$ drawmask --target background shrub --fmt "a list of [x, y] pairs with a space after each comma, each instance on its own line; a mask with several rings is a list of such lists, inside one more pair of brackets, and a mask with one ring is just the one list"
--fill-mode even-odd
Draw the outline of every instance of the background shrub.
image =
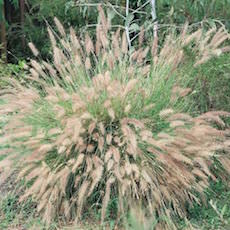
[[[93, 32], [97, 23], [97, 4], [104, 4], [106, 10], [110, 17], [115, 29], [117, 25], [124, 28], [126, 19], [125, 12], [126, 1], [122, 0], [99, 1], [95, 0], [85, 1], [80, 0], [76, 1], [68, 0], [54, 0], [50, 1], [44, 0], [40, 1], [36, 0], [21, 1], [25, 3], [24, 17], [23, 21], [20, 17], [21, 5], [16, 1], [5, 0], [5, 26], [7, 30], [8, 55], [8, 59], [15, 63], [20, 59], [26, 59], [31, 54], [26, 45], [29, 42], [33, 41], [39, 49], [41, 53], [45, 57], [50, 57], [51, 52], [46, 31], [47, 23], [51, 23], [54, 16], [58, 17], [65, 26], [71, 26], [80, 33], [85, 30]], [[159, 33], [163, 34], [167, 34], [167, 30], [172, 27], [179, 28], [187, 21], [196, 28], [201, 24], [208, 26], [223, 23], [229, 30], [230, 22], [230, 5], [229, 0], [211, 0], [211, 4], [209, 0], [199, 0], [189, 1], [175, 0], [171, 1], [165, 0], [157, 0], [157, 14], [159, 25]], [[138, 11], [132, 15], [130, 24], [131, 36], [133, 37], [138, 34], [143, 26], [146, 32], [145, 36], [147, 41], [151, 41], [153, 34], [152, 28], [153, 24], [151, 13], [151, 5], [142, 0], [130, 1], [130, 14], [139, 9]]]

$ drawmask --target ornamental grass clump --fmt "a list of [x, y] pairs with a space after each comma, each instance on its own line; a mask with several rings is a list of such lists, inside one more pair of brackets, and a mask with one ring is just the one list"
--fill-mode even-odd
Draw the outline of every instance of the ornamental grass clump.
[[[108, 208], [112, 200], [116, 200], [116, 213], [112, 214], [117, 217], [125, 213], [132, 204], [140, 204], [147, 209], [149, 214], [174, 213], [184, 217], [186, 202], [199, 201], [195, 191], [201, 194], [208, 185], [208, 178], [216, 179], [209, 168], [213, 155], [222, 163], [225, 170], [230, 171], [229, 148], [230, 150], [229, 130], [225, 128], [223, 117], [230, 117], [229, 113], [222, 111], [209, 112], [196, 117], [171, 109], [178, 99], [187, 95], [191, 89], [182, 89], [176, 83], [176, 70], [184, 63], [184, 47], [190, 47], [196, 54], [195, 66], [227, 49], [218, 47], [230, 36], [223, 28], [205, 33], [200, 30], [188, 35], [186, 25], [180, 36], [169, 35], [162, 48], [158, 50], [157, 39], [154, 39], [152, 47], [141, 47], [131, 52], [128, 48], [125, 33], [118, 32], [109, 33], [109, 24], [102, 9], [99, 7], [100, 21], [97, 27], [95, 45], [87, 33], [84, 39], [79, 39], [72, 28], [68, 35], [60, 22], [55, 19], [59, 35], [55, 35], [50, 27], [48, 31], [53, 49], [53, 62], [31, 60], [30, 74], [21, 82], [14, 79], [9, 80], [9, 87], [2, 91], [1, 98], [7, 102], [0, 107], [0, 116], [8, 116], [8, 122], [2, 131], [1, 144], [8, 145], [8, 149], [0, 150], [2, 155], [7, 151], [8, 156], [1, 164], [2, 171], [1, 182], [8, 177], [14, 163], [19, 170], [18, 180], [24, 179], [31, 184], [20, 198], [21, 202], [31, 196], [37, 203], [37, 209], [47, 223], [58, 217], [65, 219], [65, 221], [80, 220], [83, 213], [95, 208], [100, 211], [102, 223], [109, 215]], [[35, 56], [39, 57], [39, 51], [31, 44], [29, 44]]]

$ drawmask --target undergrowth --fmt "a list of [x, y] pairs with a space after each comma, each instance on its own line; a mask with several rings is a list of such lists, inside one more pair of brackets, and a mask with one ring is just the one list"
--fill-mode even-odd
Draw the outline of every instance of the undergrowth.
[[192, 93], [185, 98], [185, 101], [183, 101], [183, 110], [194, 114], [194, 113], [198, 114], [213, 110], [221, 110], [230, 111], [230, 74], [230, 53], [223, 54], [219, 57], [215, 57], [210, 60], [206, 63], [202, 65], [197, 68], [193, 68], [193, 64], [190, 62], [187, 63], [185, 67], [180, 70], [181, 81], [180, 81], [182, 86], [191, 88]]
[[[187, 220], [178, 220], [171, 223], [167, 217], [163, 216], [159, 218], [153, 216], [146, 218], [144, 211], [134, 206], [129, 213], [127, 213], [121, 221], [123, 226], [122, 229], [129, 230], [148, 230], [156, 229], [158, 222], [167, 221], [172, 227], [176, 225], [176, 229], [184, 230], [187, 229], [195, 229], [204, 230], [215, 229], [224, 230], [229, 228], [230, 220], [230, 199], [229, 186], [225, 181], [220, 180], [211, 183], [209, 188], [205, 191], [205, 195], [208, 202], [204, 205], [194, 204], [194, 206], [189, 208]], [[59, 229], [70, 230], [78, 229], [84, 230], [103, 229], [103, 226], [100, 227], [95, 223], [96, 217], [93, 221], [91, 220], [84, 219], [84, 223], [79, 223], [79, 225], [69, 226], [61, 226], [54, 222], [49, 227], [44, 225], [41, 219], [37, 215], [36, 211], [34, 208], [34, 203], [30, 200], [23, 204], [19, 203], [19, 198], [12, 189], [10, 193], [1, 199], [0, 208], [0, 229], [20, 228], [42, 230], [55, 230]], [[108, 229], [112, 230], [117, 228], [121, 229], [121, 225], [112, 219], [110, 219], [104, 225]]]
[[[203, 229], [228, 229], [230, 226], [230, 197], [229, 186], [225, 183], [221, 181], [217, 181], [216, 183], [211, 183], [210, 187], [207, 191], [207, 198], [209, 202], [206, 206], [201, 206], [195, 205], [195, 207], [194, 208], [189, 210], [189, 215], [191, 220], [198, 225], [199, 223], [199, 226], [203, 226]], [[218, 211], [221, 215], [217, 214]], [[215, 205], [217, 209], [216, 211], [215, 209]], [[214, 206], [211, 204], [215, 204]]]

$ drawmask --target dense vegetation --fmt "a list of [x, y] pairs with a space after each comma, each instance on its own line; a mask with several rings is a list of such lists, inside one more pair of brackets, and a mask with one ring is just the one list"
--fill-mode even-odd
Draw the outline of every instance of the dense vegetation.
[[[157, 22], [152, 20], [153, 8], [150, 1], [69, 1], [64, 0], [44, 1], [31, 0], [27, 1], [6, 1], [0, 1], [2, 12], [1, 17], [2, 59], [0, 67], [0, 229], [7, 229], [12, 227], [30, 229], [213, 229], [230, 229], [230, 203], [229, 184], [230, 162], [230, 58], [229, 50], [230, 4], [229, 0], [219, 1], [170, 1], [162, 0], [156, 1]], [[158, 34], [154, 29], [157, 24]], [[127, 15], [127, 2], [129, 6]]]
[[[102, 0], [104, 1], [91, 0], [87, 1], [83, 0], [54, 0], [50, 1], [46, 0], [0, 0], [0, 6], [2, 9], [5, 2], [5, 20], [3, 14], [0, 12], [0, 20], [7, 31], [6, 38], [2, 37], [2, 42], [7, 43], [8, 51], [7, 55], [9, 60], [17, 64], [18, 58], [26, 59], [31, 54], [26, 44], [32, 41], [43, 55], [47, 56], [51, 50], [49, 45], [48, 38], [46, 31], [47, 23], [53, 25], [52, 21], [55, 15], [66, 27], [71, 26], [81, 33], [84, 31], [93, 32], [97, 23], [97, 5], [102, 3], [114, 26], [125, 26], [126, 22], [130, 24], [130, 31], [133, 31], [133, 34], [140, 32], [142, 25], [145, 29], [147, 38], [152, 37], [152, 27], [153, 23], [151, 13], [150, 1], [138, 0], [129, 1], [130, 12], [130, 16], [126, 18], [125, 6], [126, 8], [126, 0]], [[160, 23], [159, 32], [163, 34], [171, 27], [181, 27], [187, 21], [195, 27], [205, 23], [206, 26], [213, 25], [217, 23], [223, 23], [229, 30], [230, 26], [230, 4], [229, 0], [185, 0], [157, 0], [157, 19]]]

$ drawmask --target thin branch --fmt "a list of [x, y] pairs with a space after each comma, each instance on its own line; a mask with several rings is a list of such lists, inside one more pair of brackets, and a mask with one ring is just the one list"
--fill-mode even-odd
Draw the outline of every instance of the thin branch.
[[[144, 30], [145, 33], [151, 29], [152, 29], [152, 25], [153, 27], [155, 23], [156, 22], [152, 23], [145, 29]], [[141, 32], [141, 31], [137, 33], [138, 34], [134, 34], [136, 35], [132, 37], [131, 42], [132, 42], [137, 38], [138, 38]], [[175, 25], [170, 25], [173, 26]], [[158, 27], [158, 29], [159, 29], [159, 28]]]
[[[103, 25], [95, 24], [89, 24], [85, 26], [82, 27], [85, 28], [92, 28], [90, 27], [96, 28], [98, 25], [99, 27]], [[114, 28], [120, 28], [125, 30], [125, 27], [121, 25], [112, 25], [109, 27]]]
[[152, 9], [152, 13], [151, 11], [153, 21], [155, 21], [157, 19], [156, 12], [156, 0], [151, 0]]
[[114, 6], [115, 5], [113, 5], [110, 3], [108, 3], [109, 5], [113, 10], [116, 14], [125, 20], [126, 18], [119, 12], [118, 12]]
[[[138, 8], [132, 12], [134, 14], [139, 12], [141, 11], [139, 10], [143, 8], [151, 2], [151, 0], [149, 0], [146, 2]], [[147, 13], [146, 12], [146, 14], [147, 14]]]
[[[100, 5], [100, 6], [109, 7], [113, 7], [113, 8], [126, 10], [126, 7], [114, 5], [110, 3], [106, 4], [107, 3], [77, 3], [74, 5], [79, 6], [95, 7], [96, 7]], [[146, 14], [144, 15], [148, 14], [144, 11], [140, 11], [140, 9], [143, 7], [139, 7], [139, 11], [138, 9], [135, 9], [129, 8], [129, 11], [133, 13]]]
[[129, 32], [129, 22], [127, 22], [127, 21], [129, 14], [129, 0], [126, 0], [126, 20], [125, 24], [126, 22], [125, 28], [127, 40], [129, 49], [130, 51], [131, 46], [131, 42]]
[[152, 17], [154, 24], [154, 37], [157, 37], [158, 24], [157, 20], [156, 7], [156, 0], [151, 0], [152, 10], [151, 15], [152, 13]]

